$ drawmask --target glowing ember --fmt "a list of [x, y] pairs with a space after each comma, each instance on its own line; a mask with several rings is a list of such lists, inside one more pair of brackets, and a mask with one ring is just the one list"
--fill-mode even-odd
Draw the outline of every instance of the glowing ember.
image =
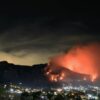
[[[54, 81], [63, 80], [65, 76], [65, 73], [62, 71], [61, 70], [61, 67], [63, 67], [75, 72], [82, 74], [90, 75], [91, 77], [91, 81], [95, 81], [99, 76], [100, 66], [100, 44], [98, 43], [92, 43], [90, 44], [77, 46], [73, 48], [67, 53], [62, 54], [54, 57], [50, 59], [50, 61], [48, 65], [49, 70], [47, 70], [47, 75], [49, 75], [50, 76], [52, 81]], [[55, 69], [58, 73], [57, 72], [56, 74], [52, 72], [55, 71]], [[58, 71], [57, 70], [59, 70], [59, 67], [60, 67], [60, 70], [60, 71]], [[58, 68], [55, 66], [59, 66]], [[86, 80], [86, 78], [83, 79]]]
[[58, 70], [52, 70], [52, 67], [51, 70], [49, 65], [45, 70], [46, 72], [46, 74], [50, 80], [55, 82], [63, 80], [65, 76], [65, 74], [63, 70], [64, 69], [59, 69], [58, 67]]

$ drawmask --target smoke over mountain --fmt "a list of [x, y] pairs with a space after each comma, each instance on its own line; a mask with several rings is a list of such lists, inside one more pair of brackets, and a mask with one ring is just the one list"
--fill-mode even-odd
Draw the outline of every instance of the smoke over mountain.
[[62, 54], [60, 54], [51, 58], [48, 64], [48, 68], [51, 69], [48, 71], [52, 71], [51, 72], [55, 70], [58, 70], [59, 66], [60, 67], [64, 68], [63, 67], [75, 72], [82, 74], [90, 75], [91, 79], [91, 81], [95, 81], [96, 79], [100, 77], [100, 43], [87, 43], [89, 44], [79, 45], [75, 46], [70, 49], [66, 54], [66, 52]]

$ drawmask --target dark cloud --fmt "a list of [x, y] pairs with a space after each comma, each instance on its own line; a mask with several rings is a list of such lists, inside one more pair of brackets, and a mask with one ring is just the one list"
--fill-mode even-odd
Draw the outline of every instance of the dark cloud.
[[2, 21], [3, 25], [3, 27], [0, 23], [0, 25], [2, 28], [0, 31], [0, 46], [1, 60], [7, 60], [10, 62], [18, 64], [26, 64], [30, 65], [31, 64], [42, 63], [47, 62], [48, 58], [51, 56], [63, 51], [69, 50], [72, 46], [77, 44], [80, 43], [91, 42], [100, 40], [100, 36], [96, 34], [98, 33], [96, 32], [91, 32], [90, 25], [87, 24], [87, 19], [86, 21], [83, 17], [78, 19], [75, 16], [74, 20], [73, 18], [69, 18], [65, 16], [40, 16], [36, 17], [24, 17], [16, 19], [17, 18], [10, 19], [8, 17], [9, 23], [7, 23], [7, 18], [6, 20], [2, 18], [0, 18], [4, 20]]

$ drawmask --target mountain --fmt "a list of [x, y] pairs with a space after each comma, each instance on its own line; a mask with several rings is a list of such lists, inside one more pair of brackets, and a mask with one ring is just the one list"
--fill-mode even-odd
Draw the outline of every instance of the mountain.
[[9, 82], [13, 83], [17, 83], [16, 84], [21, 82], [22, 83], [24, 84], [22, 85], [29, 86], [33, 86], [31, 85], [36, 86], [41, 86], [43, 85], [39, 83], [47, 83], [47, 81], [45, 77], [44, 78], [43, 70], [46, 65], [46, 64], [35, 65], [31, 66], [27, 66], [17, 65], [11, 64], [5, 61], [1, 61], [3, 62], [0, 62], [0, 83], [11, 83]]
[[62, 66], [47, 66], [46, 69], [47, 74], [48, 78], [56, 82], [56, 81], [62, 84], [70, 84], [70, 83], [74, 85], [79, 85], [79, 84], [83, 85], [90, 84], [89, 82], [91, 82], [91, 79], [89, 75], [83, 74], [78, 73], [70, 70]]
[[[16, 84], [21, 83], [24, 85], [22, 86], [35, 87], [35, 88], [38, 87], [36, 88], [41, 87], [48, 87], [55, 86], [53, 87], [60, 86], [62, 82], [53, 82], [49, 81], [45, 74], [44, 70], [47, 66], [47, 64], [41, 64], [29, 66], [16, 65], [9, 63], [5, 61], [1, 61], [3, 62], [0, 62], [0, 83], [4, 83], [2, 84], [8, 83], [12, 83]], [[83, 77], [87, 77], [87, 75], [83, 75], [78, 73], [73, 72], [68, 69], [61, 69], [66, 73], [66, 77], [64, 83], [66, 83], [68, 78], [72, 79], [70, 80], [75, 80], [72, 82], [76, 82], [76, 80], [82, 80], [83, 83]]]

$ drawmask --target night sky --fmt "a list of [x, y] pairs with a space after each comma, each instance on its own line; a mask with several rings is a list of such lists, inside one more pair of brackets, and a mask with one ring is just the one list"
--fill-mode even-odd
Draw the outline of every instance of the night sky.
[[32, 5], [4, 5], [0, 6], [0, 61], [5, 60], [6, 60], [11, 63], [25, 65], [30, 65], [43, 63], [47, 63], [49, 58], [61, 52], [69, 51], [68, 50], [75, 45], [83, 43], [83, 44], [89, 42], [98, 42], [100, 39], [100, 19], [99, 12], [95, 9], [92, 7], [98, 7], [95, 5], [96, 6], [90, 5], [84, 5], [83, 3], [80, 5], [76, 4], [76, 3], [70, 6], [69, 4], [62, 4], [59, 2], [51, 2], [45, 5], [42, 1], [42, 5], [41, 3]]

